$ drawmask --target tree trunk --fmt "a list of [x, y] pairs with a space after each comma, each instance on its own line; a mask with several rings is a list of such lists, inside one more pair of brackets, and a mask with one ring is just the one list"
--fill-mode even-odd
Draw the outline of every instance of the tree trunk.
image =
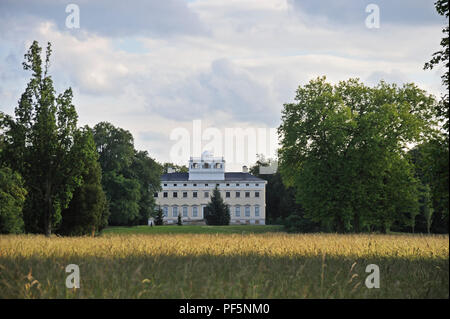
[[51, 204], [51, 200], [48, 200], [47, 205], [48, 205], [45, 220], [45, 236], [50, 237], [51, 233], [51, 208], [52, 210]]
[[354, 231], [355, 233], [359, 233], [360, 231], [360, 219], [358, 213], [355, 213], [354, 216]]
[[341, 217], [339, 216], [337, 216], [336, 219], [336, 229], [338, 233], [344, 233], [345, 231], [344, 227], [344, 223]]
[[45, 236], [50, 237], [51, 233], [52, 205], [52, 203], [50, 191], [50, 184], [48, 180], [47, 180], [46, 184], [45, 201], [47, 206], [46, 209], [44, 221], [44, 226]]

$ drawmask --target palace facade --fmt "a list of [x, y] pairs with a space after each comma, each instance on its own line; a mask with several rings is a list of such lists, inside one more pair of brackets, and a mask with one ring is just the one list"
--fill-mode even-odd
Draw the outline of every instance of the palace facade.
[[229, 224], [265, 224], [265, 189], [267, 181], [249, 174], [245, 165], [242, 172], [225, 172], [225, 161], [223, 157], [215, 157], [209, 152], [205, 150], [200, 158], [191, 157], [189, 163], [189, 173], [172, 172], [169, 168], [169, 172], [161, 176], [161, 191], [155, 194], [156, 203], [163, 211], [164, 221], [169, 224], [177, 222], [179, 213], [184, 223], [204, 223], [204, 211], [216, 186], [217, 186], [225, 203], [229, 205], [231, 219]]

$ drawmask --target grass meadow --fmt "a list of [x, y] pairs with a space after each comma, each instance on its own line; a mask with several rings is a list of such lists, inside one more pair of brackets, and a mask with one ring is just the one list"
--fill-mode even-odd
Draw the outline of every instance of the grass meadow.
[[[278, 226], [228, 226], [216, 228], [212, 226], [171, 226], [149, 227], [142, 226], [129, 228], [109, 228], [99, 237], [45, 237], [41, 235], [0, 235], [0, 298], [449, 298], [449, 235], [371, 234], [289, 234], [282, 232]], [[65, 287], [66, 276], [65, 267], [69, 264], [77, 264], [80, 269], [80, 289], [69, 289]], [[380, 267], [380, 288], [369, 289], [365, 286], [366, 268], [371, 263]]]

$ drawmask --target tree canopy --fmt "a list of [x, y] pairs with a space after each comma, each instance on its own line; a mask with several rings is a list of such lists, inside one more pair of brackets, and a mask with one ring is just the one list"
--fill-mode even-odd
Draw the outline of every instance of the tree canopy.
[[32, 72], [31, 78], [15, 110], [15, 119], [7, 118], [7, 131], [5, 135], [5, 146], [2, 152], [2, 159], [14, 170], [18, 172], [23, 176], [28, 193], [24, 209], [25, 229], [29, 232], [43, 232], [47, 235], [52, 234], [52, 229], [57, 228], [61, 220], [61, 212], [70, 202], [74, 189], [80, 185], [82, 180], [81, 176], [84, 169], [84, 163], [80, 159], [83, 155], [83, 146], [75, 143], [77, 139], [77, 114], [72, 101], [72, 89], [66, 89], [63, 93], [56, 95], [49, 69], [51, 52], [51, 45], [48, 43], [44, 62], [41, 57], [42, 50], [37, 41], [34, 41], [25, 55], [24, 69]]
[[326, 82], [326, 77], [312, 80], [304, 86], [298, 88], [294, 103], [285, 104], [282, 113], [282, 123], [278, 129], [281, 145], [279, 150], [280, 172], [286, 185], [295, 187], [297, 199], [305, 210], [306, 216], [332, 230], [342, 232], [380, 229], [384, 231], [388, 230], [397, 222], [411, 221], [418, 211], [417, 200], [417, 180], [414, 176], [414, 169], [405, 156], [410, 144], [422, 142], [433, 130], [433, 112], [435, 105], [435, 99], [413, 84], [406, 84], [402, 87], [381, 82], [376, 87], [367, 87], [355, 78], [333, 85]]

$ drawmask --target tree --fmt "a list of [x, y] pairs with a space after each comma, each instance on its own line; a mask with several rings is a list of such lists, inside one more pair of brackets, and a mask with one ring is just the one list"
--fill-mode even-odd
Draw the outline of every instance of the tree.
[[178, 226], [182, 226], [183, 225], [182, 220], [181, 214], [178, 214], [177, 223]]
[[58, 232], [64, 235], [82, 235], [91, 234], [92, 236], [97, 232], [107, 226], [108, 222], [109, 213], [107, 200], [101, 184], [101, 168], [98, 160], [98, 156], [92, 134], [92, 130], [86, 126], [79, 136], [77, 142], [85, 148], [84, 156], [85, 170], [82, 176], [83, 182], [75, 191], [72, 199], [67, 209], [63, 210], [62, 215], [62, 221], [61, 226]]
[[24, 225], [22, 217], [22, 211], [27, 192], [23, 185], [22, 177], [17, 172], [13, 172], [10, 168], [4, 167], [0, 169], [0, 233], [19, 233], [23, 232]]
[[53, 229], [57, 228], [61, 220], [61, 210], [66, 208], [72, 197], [73, 190], [80, 185], [84, 162], [79, 161], [80, 151], [74, 144], [77, 128], [77, 114], [72, 101], [72, 89], [68, 89], [56, 96], [51, 76], [48, 74], [51, 54], [51, 46], [48, 42], [44, 63], [41, 58], [41, 48], [35, 40], [25, 55], [24, 69], [32, 72], [32, 76], [15, 110], [15, 119], [8, 120], [8, 130], [5, 139], [5, 148], [2, 152], [2, 157], [9, 165], [13, 169], [21, 174], [24, 179], [28, 194], [23, 212], [26, 231], [44, 233], [49, 236]]
[[139, 182], [135, 179], [125, 177], [122, 173], [114, 171], [105, 172], [102, 179], [108, 200], [111, 214], [109, 220], [109, 225], [119, 225], [126, 226], [138, 224], [139, 216], [139, 202], [141, 198]]
[[159, 206], [156, 212], [155, 221], [155, 226], [163, 225], [164, 221], [163, 223], [163, 212], [161, 208]]
[[[415, 174], [422, 184], [421, 188], [429, 189], [432, 204], [433, 214], [430, 216], [431, 220], [431, 232], [436, 233], [448, 233], [449, 227], [449, 149], [445, 142], [445, 137], [441, 134], [437, 134], [433, 138], [418, 145], [409, 151], [409, 157], [415, 168]], [[427, 220], [421, 219], [422, 215], [418, 217], [423, 225], [417, 225], [426, 231]]]
[[93, 129], [94, 138], [99, 156], [99, 161], [101, 165], [103, 174], [102, 181], [109, 203], [111, 213], [109, 222], [113, 225], [128, 225], [147, 224], [152, 211], [154, 210], [154, 203], [153, 193], [160, 189], [160, 176], [163, 168], [151, 158], [149, 157], [147, 152], [137, 151], [134, 148], [134, 143], [132, 134], [124, 129], [115, 127], [111, 124], [106, 122], [100, 122]]
[[162, 173], [162, 167], [155, 160], [148, 156], [147, 151], [135, 151], [132, 163], [130, 167], [130, 175], [139, 182], [140, 188], [139, 215], [137, 222], [139, 224], [147, 224], [148, 220], [155, 208], [155, 204], [154, 193], [159, 191], [161, 187], [160, 184], [160, 177]]
[[224, 202], [216, 185], [216, 187], [214, 190], [210, 201], [206, 207], [205, 220], [208, 225], [229, 225], [230, 221], [230, 214], [228, 205]]
[[[443, 127], [447, 134], [447, 146], [448, 146], [449, 114], [449, 70], [450, 66], [449, 61], [449, 25], [447, 24], [443, 29], [444, 36], [441, 41], [440, 44], [442, 48], [440, 51], [435, 52], [432, 56], [431, 60], [425, 64], [424, 69], [432, 69], [436, 66], [442, 63], [444, 66], [445, 72], [442, 76], [442, 85], [446, 88], [446, 92], [442, 98], [441, 103], [436, 105], [437, 114], [444, 122]], [[448, 23], [449, 15], [449, 0], [436, 0], [435, 5], [436, 10], [440, 15], [445, 16]]]
[[110, 211], [109, 223], [112, 225], [131, 225], [136, 224], [139, 219], [140, 184], [131, 174], [129, 169], [133, 162], [134, 154], [133, 138], [130, 132], [113, 126], [112, 124], [105, 122], [101, 122], [94, 126], [93, 131], [94, 140], [99, 154], [99, 161], [103, 172], [102, 183], [109, 203]]
[[[276, 160], [270, 159], [265, 159], [263, 155], [257, 155], [258, 159], [254, 166], [250, 167], [249, 172], [253, 175], [266, 180], [267, 181], [266, 190], [266, 222], [270, 224], [279, 223], [286, 224], [291, 222], [296, 224], [288, 231], [294, 231], [293, 229], [298, 232], [308, 232], [320, 229], [321, 226], [307, 218], [301, 204], [296, 202], [295, 189], [292, 187], [286, 187], [283, 183], [281, 175], [278, 170], [270, 174], [261, 174], [261, 167], [277, 166]], [[295, 216], [297, 217], [290, 218], [288, 222], [287, 220], [289, 216]], [[297, 222], [297, 220], [301, 220], [301, 222]]]
[[[405, 155], [408, 144], [419, 142], [432, 131], [434, 99], [411, 83], [400, 87], [383, 82], [372, 88], [365, 86], [356, 79], [351, 79], [332, 86], [324, 77], [311, 81], [303, 87], [298, 88], [295, 103], [285, 104], [282, 114], [282, 123], [278, 129], [281, 145], [279, 150], [280, 172], [286, 187], [295, 187], [297, 200], [305, 210], [305, 216], [327, 228], [339, 232], [369, 230], [377, 229], [387, 231], [396, 223], [409, 222], [416, 209], [414, 202], [418, 200], [417, 195], [417, 184]], [[400, 186], [404, 187], [401, 192], [395, 189]]]
[[173, 172], [187, 173], [188, 171], [188, 167], [185, 165], [178, 165], [171, 163], [164, 163], [163, 166], [163, 173], [168, 173], [168, 169], [171, 168], [175, 171]]

